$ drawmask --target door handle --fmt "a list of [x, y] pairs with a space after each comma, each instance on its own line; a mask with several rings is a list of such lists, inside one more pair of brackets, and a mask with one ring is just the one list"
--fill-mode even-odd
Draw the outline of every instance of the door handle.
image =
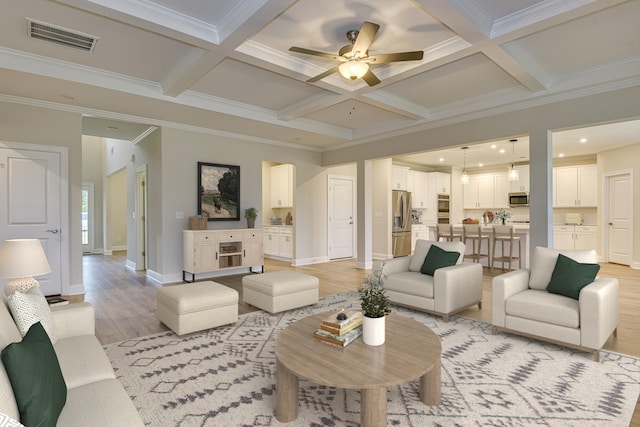
[[47, 230], [45, 231], [51, 233], [56, 234], [61, 232], [61, 230], [57, 229], [53, 229], [51, 230]]
[[609, 225], [612, 226], [613, 224], [614, 223], [610, 222]]

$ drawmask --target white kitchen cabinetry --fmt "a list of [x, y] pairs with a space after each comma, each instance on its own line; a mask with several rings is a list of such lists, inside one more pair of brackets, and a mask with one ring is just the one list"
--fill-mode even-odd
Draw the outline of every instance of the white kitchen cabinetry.
[[294, 238], [293, 233], [293, 228], [289, 226], [274, 226], [268, 227], [264, 227], [264, 255], [271, 258], [289, 260], [293, 258], [293, 242]]
[[392, 165], [392, 190], [402, 190], [407, 191], [408, 187], [408, 174], [409, 168], [407, 167], [398, 166]]
[[429, 226], [422, 224], [412, 224], [412, 229], [411, 234], [412, 232], [411, 252], [413, 253], [416, 243], [417, 239], [429, 240]]
[[[428, 207], [431, 195], [429, 190], [430, 178], [428, 174], [423, 172], [419, 172], [408, 170], [408, 182], [407, 191], [411, 192], [412, 208], [415, 209], [427, 209]], [[435, 194], [433, 196], [435, 199]]]
[[183, 230], [183, 280], [186, 280], [186, 273], [191, 274], [194, 281], [196, 274], [212, 272], [228, 268], [249, 267], [263, 266], [262, 233], [261, 229], [242, 230]]
[[505, 208], [509, 208], [509, 200], [508, 195], [509, 191], [509, 183], [507, 173], [495, 173], [494, 176], [494, 205], [491, 207], [498, 209]]
[[519, 177], [518, 181], [509, 181], [509, 192], [530, 192], [530, 165], [520, 165], [514, 167], [519, 173]]
[[492, 208], [494, 203], [494, 195], [495, 191], [494, 186], [494, 178], [493, 174], [480, 174], [478, 175], [470, 175], [469, 179], [469, 183], [463, 186], [463, 205], [464, 209], [483, 209]]
[[270, 187], [271, 191], [271, 208], [288, 208], [293, 207], [293, 164], [282, 164], [282, 165], [271, 166], [271, 183]]
[[451, 191], [451, 175], [446, 173], [434, 172], [430, 175], [435, 176], [436, 180], [436, 184], [435, 189], [437, 194], [443, 194], [450, 195]]
[[592, 249], [597, 250], [597, 226], [567, 225], [557, 225], [553, 227], [554, 249], [561, 250], [585, 250]]
[[553, 201], [553, 207], [597, 207], [597, 165], [587, 165], [585, 166], [559, 167], [553, 169], [553, 186], [554, 190]]

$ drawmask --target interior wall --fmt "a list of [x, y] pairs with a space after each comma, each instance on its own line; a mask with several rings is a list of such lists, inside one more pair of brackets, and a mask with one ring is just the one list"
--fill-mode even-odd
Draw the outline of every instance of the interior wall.
[[110, 242], [109, 249], [112, 251], [121, 251], [127, 249], [127, 169], [124, 168], [119, 171], [114, 173], [108, 177], [108, 187], [109, 191], [106, 203], [107, 209], [107, 217], [109, 241]]
[[372, 195], [372, 257], [376, 259], [387, 259], [392, 257], [391, 238], [392, 227], [391, 225], [392, 163], [391, 158], [372, 161], [372, 173], [373, 179], [372, 186], [373, 190]]
[[69, 268], [68, 277], [69, 283], [62, 283], [63, 292], [73, 289], [83, 289], [82, 260], [81, 216], [82, 168], [82, 119], [80, 114], [54, 110], [38, 107], [0, 101], [0, 140], [13, 142], [64, 147], [68, 147], [68, 168], [69, 218], [62, 218], [62, 236], [68, 240], [69, 248]]
[[91, 226], [94, 239], [93, 253], [100, 254], [105, 250], [104, 242], [103, 201], [103, 165], [104, 143], [103, 139], [99, 137], [88, 136], [82, 135], [82, 179], [83, 183], [92, 183], [94, 187], [94, 217]]
[[[631, 170], [633, 175], [633, 211], [634, 215], [633, 220], [633, 249], [632, 266], [635, 268], [640, 268], [640, 144], [635, 143], [618, 149], [605, 151], [598, 154], [598, 176], [607, 173], [626, 170]], [[599, 227], [605, 227], [603, 216], [604, 212], [602, 208], [598, 212], [598, 223]], [[599, 253], [604, 253], [602, 237], [603, 233], [599, 233]], [[604, 178], [598, 182], [599, 188], [599, 194], [603, 194], [602, 187], [604, 183]]]

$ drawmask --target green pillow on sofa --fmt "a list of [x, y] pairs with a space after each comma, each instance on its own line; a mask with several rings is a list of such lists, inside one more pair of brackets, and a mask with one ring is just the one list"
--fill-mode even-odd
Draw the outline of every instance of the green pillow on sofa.
[[30, 427], [37, 426], [55, 426], [61, 412], [66, 402], [67, 390], [57, 357], [48, 335], [39, 321], [31, 326], [22, 341], [10, 344], [2, 350], [1, 358], [10, 381], [19, 410], [22, 424]]
[[578, 300], [581, 289], [594, 281], [597, 274], [600, 268], [599, 264], [584, 263], [580, 263], [562, 254], [559, 254], [549, 283], [547, 287], [548, 292], [565, 296]]
[[460, 256], [460, 252], [449, 252], [442, 249], [435, 245], [431, 245], [420, 270], [422, 274], [433, 276], [435, 271], [440, 268], [451, 266], [455, 265]]

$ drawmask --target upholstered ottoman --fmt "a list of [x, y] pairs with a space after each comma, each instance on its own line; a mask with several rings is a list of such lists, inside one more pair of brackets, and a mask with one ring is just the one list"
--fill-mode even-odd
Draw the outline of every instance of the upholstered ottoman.
[[243, 302], [249, 304], [269, 312], [275, 313], [317, 303], [319, 292], [319, 281], [317, 277], [302, 273], [291, 271], [278, 271], [244, 276], [242, 280], [243, 288]]
[[182, 335], [236, 322], [238, 318], [238, 291], [211, 281], [206, 281], [159, 288], [156, 295], [157, 305], [157, 315], [160, 321], [166, 325], [178, 335]]

